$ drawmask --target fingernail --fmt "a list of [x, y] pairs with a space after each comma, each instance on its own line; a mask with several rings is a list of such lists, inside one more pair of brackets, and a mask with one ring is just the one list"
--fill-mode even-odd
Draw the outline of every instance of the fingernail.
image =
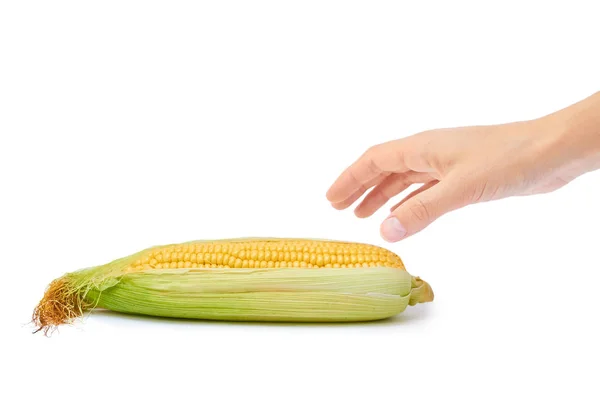
[[407, 232], [398, 219], [394, 216], [390, 216], [382, 223], [381, 228], [381, 234], [384, 239], [389, 242], [395, 242], [400, 240], [405, 237]]

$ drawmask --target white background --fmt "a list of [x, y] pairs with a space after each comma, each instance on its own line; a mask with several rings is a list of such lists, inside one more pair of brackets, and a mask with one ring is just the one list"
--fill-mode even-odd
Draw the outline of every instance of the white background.
[[[557, 7], [542, 2], [388, 1], [182, 1], [102, 1], [2, 2], [0, 8], [0, 197], [2, 381], [0, 396], [5, 399], [32, 397], [50, 399], [162, 398], [397, 399], [598, 398], [600, 362], [598, 226], [600, 222], [600, 173], [590, 173], [554, 194], [475, 205], [447, 215], [416, 236], [391, 246], [379, 238], [379, 226], [388, 208], [365, 220], [331, 209], [324, 192], [342, 170], [370, 145], [432, 128], [506, 122], [538, 117], [578, 101], [600, 89], [599, 26], [593, 2], [568, 1]], [[387, 322], [352, 325], [272, 325], [173, 321], [97, 313], [49, 338], [32, 334], [28, 318], [48, 283], [65, 272], [102, 263], [155, 244], [243, 236], [321, 237], [374, 243], [399, 253], [410, 272], [429, 281], [437, 295], [434, 303], [416, 306]]]

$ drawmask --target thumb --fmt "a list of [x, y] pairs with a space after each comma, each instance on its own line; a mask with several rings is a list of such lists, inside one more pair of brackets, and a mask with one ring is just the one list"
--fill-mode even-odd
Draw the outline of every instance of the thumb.
[[389, 242], [396, 242], [414, 234], [422, 230], [444, 214], [461, 207], [465, 205], [463, 193], [457, 183], [446, 180], [431, 184], [425, 185], [409, 195], [394, 209], [390, 215], [381, 225], [380, 231], [383, 238]]

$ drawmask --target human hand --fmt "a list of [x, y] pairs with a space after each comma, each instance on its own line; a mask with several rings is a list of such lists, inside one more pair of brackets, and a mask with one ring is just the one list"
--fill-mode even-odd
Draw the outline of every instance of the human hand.
[[511, 196], [529, 195], [554, 191], [586, 172], [600, 167], [600, 98], [598, 94], [580, 103], [540, 119], [492, 126], [479, 126], [433, 130], [373, 146], [343, 172], [327, 192], [327, 198], [337, 210], [348, 208], [372, 188], [355, 209], [356, 216], [363, 218], [370, 216], [394, 197], [414, 184], [423, 184], [391, 208], [391, 215], [381, 224], [381, 235], [386, 241], [395, 242], [419, 232], [444, 214], [470, 204], [499, 199]]

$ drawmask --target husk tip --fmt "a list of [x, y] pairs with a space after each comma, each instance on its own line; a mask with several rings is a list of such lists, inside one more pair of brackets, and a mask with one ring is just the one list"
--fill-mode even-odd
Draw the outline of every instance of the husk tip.
[[418, 303], [432, 302], [434, 299], [434, 293], [430, 284], [423, 280], [419, 277], [413, 277], [413, 291], [411, 297], [411, 305], [414, 305]]
[[421, 302], [432, 302], [434, 299], [434, 293], [432, 288], [428, 282], [422, 281], [423, 283], [423, 290], [421, 296]]

